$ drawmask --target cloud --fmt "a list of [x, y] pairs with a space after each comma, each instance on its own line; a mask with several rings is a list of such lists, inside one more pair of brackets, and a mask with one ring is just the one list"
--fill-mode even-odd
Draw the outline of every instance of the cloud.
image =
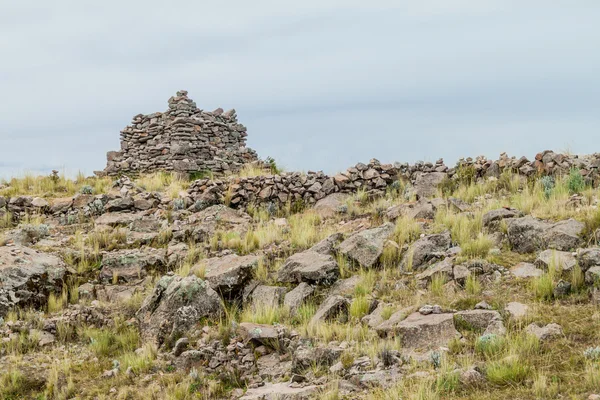
[[[177, 89], [187, 89], [200, 107], [207, 109], [236, 107], [241, 122], [249, 127], [249, 143], [263, 156], [272, 156], [290, 168], [338, 170], [372, 157], [403, 161], [444, 157], [449, 161], [481, 152], [494, 157], [504, 150], [530, 156], [546, 148], [563, 148], [568, 141], [574, 151], [590, 152], [599, 140], [600, 80], [596, 74], [600, 67], [600, 37], [597, 33], [600, 5], [593, 1], [570, 2], [433, 0], [421, 2], [397, 1], [304, 1], [295, 5], [278, 1], [210, 3], [200, 2], [106, 1], [94, 4], [61, 0], [32, 6], [30, 1], [3, 3], [0, 19], [0, 86], [0, 156], [12, 168], [30, 169], [57, 165], [89, 173], [104, 167], [106, 151], [118, 149], [119, 132], [135, 114], [166, 110], [166, 101]], [[0, 175], [7, 175], [8, 167], [0, 164]]]

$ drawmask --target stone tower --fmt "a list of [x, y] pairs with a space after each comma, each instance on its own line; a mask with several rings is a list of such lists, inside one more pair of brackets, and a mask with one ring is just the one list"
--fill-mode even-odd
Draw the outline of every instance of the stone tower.
[[134, 117], [132, 123], [120, 132], [121, 150], [107, 152], [107, 166], [99, 175], [137, 174], [158, 171], [172, 171], [187, 173], [209, 170], [218, 174], [238, 171], [243, 164], [258, 160], [256, 151], [246, 147], [246, 128], [239, 123], [234, 109], [224, 112], [221, 108], [208, 112], [198, 109], [195, 102], [187, 97], [187, 91], [182, 90], [168, 100], [169, 109], [163, 113], [159, 112], [147, 115], [139, 114]]

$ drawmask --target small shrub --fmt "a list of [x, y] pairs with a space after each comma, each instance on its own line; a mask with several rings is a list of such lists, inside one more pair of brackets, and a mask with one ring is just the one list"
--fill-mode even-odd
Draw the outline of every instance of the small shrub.
[[553, 177], [549, 176], [544, 176], [540, 179], [540, 183], [544, 192], [546, 199], [549, 199], [552, 194], [553, 191], [555, 186], [555, 182]]
[[504, 348], [505, 343], [505, 339], [495, 334], [486, 334], [479, 337], [476, 342], [475, 346], [475, 350], [479, 353], [489, 357], [493, 356], [500, 353]]
[[585, 188], [586, 184], [584, 179], [579, 169], [577, 168], [571, 168], [569, 175], [567, 179], [567, 184], [570, 194], [578, 194], [582, 192]]
[[93, 187], [89, 185], [85, 185], [81, 187], [79, 192], [82, 194], [86, 195], [90, 195], [93, 194]]

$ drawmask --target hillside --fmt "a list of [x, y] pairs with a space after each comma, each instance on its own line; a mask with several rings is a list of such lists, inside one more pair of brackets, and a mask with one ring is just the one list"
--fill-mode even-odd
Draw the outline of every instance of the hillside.
[[[544, 151], [531, 160], [501, 155], [498, 160], [464, 159], [451, 168], [442, 163], [385, 164], [373, 159], [330, 177], [322, 172], [281, 172], [273, 161], [238, 165], [249, 153], [236, 154], [235, 168], [188, 174], [189, 163], [180, 171], [147, 172], [147, 164], [133, 168], [122, 153], [109, 159], [109, 172], [94, 177], [28, 176], [0, 183], [0, 399], [389, 399], [600, 399], [600, 207], [599, 176], [600, 155], [576, 156]], [[169, 128], [185, 117], [222, 127], [221, 112], [202, 113], [193, 105], [192, 117], [167, 114]], [[150, 125], [152, 116], [139, 116]]]

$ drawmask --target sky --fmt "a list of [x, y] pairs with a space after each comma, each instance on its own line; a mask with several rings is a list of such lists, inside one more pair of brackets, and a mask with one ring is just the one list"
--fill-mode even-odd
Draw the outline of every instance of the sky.
[[106, 151], [119, 150], [119, 131], [129, 124], [133, 115], [167, 110], [167, 99], [183, 88], [204, 110], [235, 108], [240, 122], [248, 127], [248, 144], [263, 158], [270, 156], [288, 170], [322, 170], [331, 174], [375, 157], [383, 162], [445, 161], [450, 164], [461, 157], [483, 155], [496, 159], [501, 152], [531, 158], [544, 149], [585, 154], [600, 151], [600, 8], [598, 0], [425, 0], [421, 1], [389, 0], [306, 0], [295, 2], [265, 0], [212, 2], [201, 1], [105, 0], [98, 2], [62, 0], [0, 0], [0, 177], [33, 173], [48, 174], [53, 168], [71, 174], [81, 171], [88, 174], [106, 167]]

